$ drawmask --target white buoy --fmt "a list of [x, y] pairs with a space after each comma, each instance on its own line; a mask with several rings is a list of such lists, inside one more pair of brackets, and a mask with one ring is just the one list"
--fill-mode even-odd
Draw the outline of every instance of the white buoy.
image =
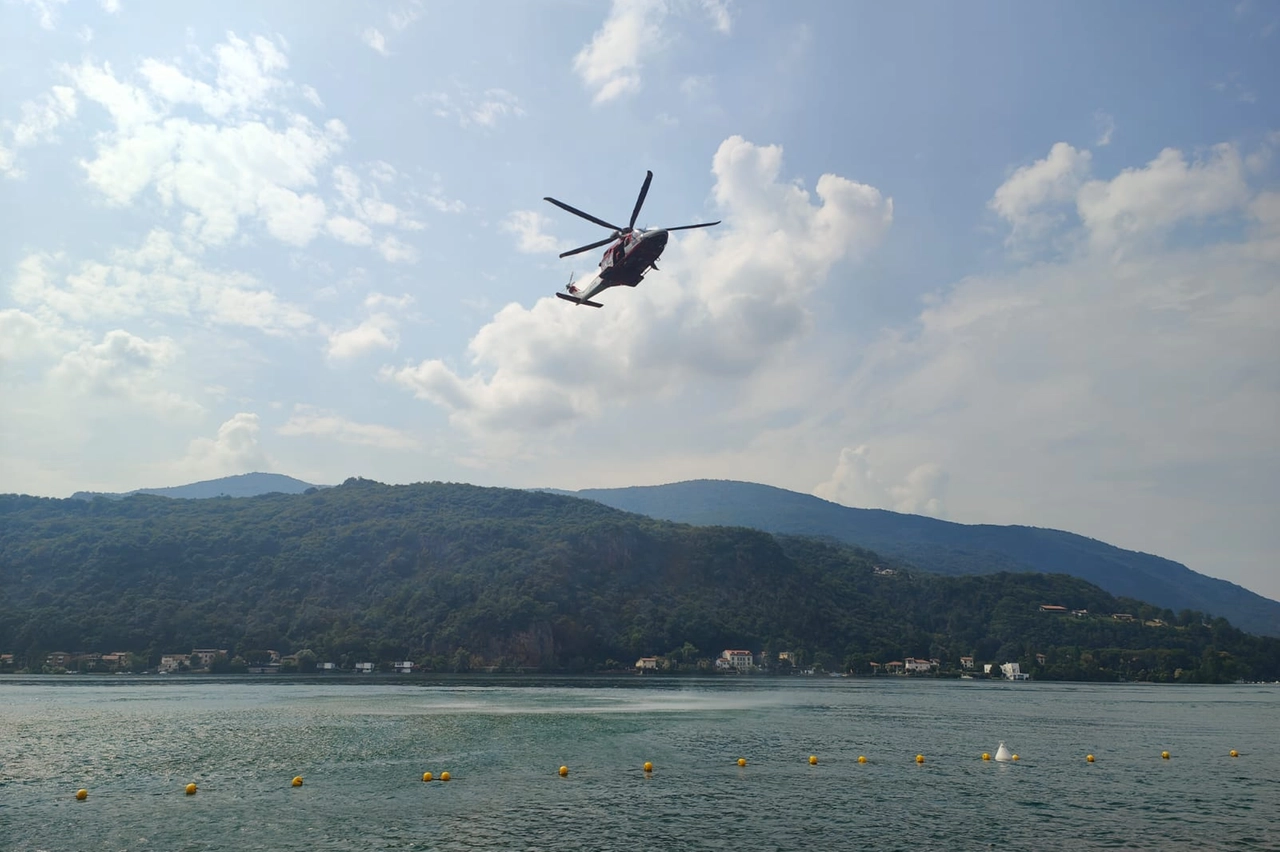
[[1011, 754], [1003, 741], [1001, 741], [994, 757], [995, 761], [1011, 761]]

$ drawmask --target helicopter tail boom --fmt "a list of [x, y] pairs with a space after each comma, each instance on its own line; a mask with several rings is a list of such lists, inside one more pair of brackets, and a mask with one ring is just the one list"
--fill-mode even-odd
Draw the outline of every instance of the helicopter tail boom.
[[585, 305], [600, 308], [604, 306], [602, 304], [573, 296], [564, 293], [556, 292], [555, 295], [559, 298], [581, 305]]

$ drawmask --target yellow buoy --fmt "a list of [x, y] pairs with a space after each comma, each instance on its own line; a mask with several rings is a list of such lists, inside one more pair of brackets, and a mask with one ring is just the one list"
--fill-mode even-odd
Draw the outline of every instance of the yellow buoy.
[[1239, 756], [1238, 751], [1234, 749], [1233, 749], [1229, 752], [1229, 756], [1234, 758]]
[[295, 776], [292, 780], [292, 786], [299, 787], [303, 785], [303, 780], [302, 776]]
[[1016, 753], [1011, 756], [1011, 760], [1015, 761], [1019, 761], [1019, 757]]
[[88, 794], [87, 790], [82, 788], [76, 791], [75, 798], [78, 800], [82, 801], [86, 799]]
[[981, 756], [981, 760], [988, 761], [992, 758], [991, 757], [989, 753], [984, 752]]
[[918, 754], [915, 759], [918, 764], [922, 764], [926, 761], [922, 754]]
[[1088, 754], [1086, 757], [1086, 761], [1091, 763], [1095, 761], [1095, 758], [1093, 754]]
[[194, 795], [197, 791], [197, 785], [194, 783], [190, 783], [186, 785], [185, 790], [186, 795]]
[[1162, 751], [1161, 755], [1162, 759], [1170, 759], [1170, 753], [1167, 751]]
[[433, 773], [429, 771], [423, 773], [422, 778], [422, 782], [429, 782], [433, 780]]
[[653, 771], [653, 764], [650, 762], [645, 762], [643, 765], [644, 772], [648, 773]]
[[865, 756], [860, 755], [858, 758], [858, 763], [863, 764], [867, 762], [867, 760]]
[[818, 761], [817, 757], [814, 755], [810, 755], [808, 761], [810, 765], [816, 765]]
[[747, 762], [745, 758], [739, 758], [737, 761], [737, 765], [744, 768]]
[[563, 777], [567, 776], [569, 771], [567, 766], [561, 765], [558, 771], [560, 776]]
[[447, 771], [443, 771], [440, 776], [440, 780], [443, 782], [447, 782], [451, 780], [451, 774]]

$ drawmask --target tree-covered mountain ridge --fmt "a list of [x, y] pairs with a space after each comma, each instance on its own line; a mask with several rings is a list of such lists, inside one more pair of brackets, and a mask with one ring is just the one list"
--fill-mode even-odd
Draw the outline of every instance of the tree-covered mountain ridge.
[[553, 493], [585, 497], [619, 509], [660, 519], [692, 524], [745, 526], [776, 533], [827, 537], [874, 551], [929, 571], [954, 575], [991, 573], [1001, 571], [1063, 573], [1089, 581], [1116, 595], [1136, 598], [1175, 610], [1188, 608], [1223, 616], [1250, 632], [1280, 637], [1280, 603], [1231, 582], [1203, 575], [1174, 560], [1124, 549], [1073, 533], [1053, 529], [1013, 525], [970, 525], [885, 510], [852, 508], [809, 495], [761, 484], [728, 480], [693, 480], [662, 485], [570, 491], [547, 489]]
[[[872, 662], [934, 657], [953, 669], [963, 655], [989, 662], [1019, 661], [1034, 677], [1213, 681], [1280, 678], [1280, 640], [1246, 634], [1222, 619], [1116, 597], [1084, 581], [1064, 575], [1007, 573], [953, 578], [910, 569], [861, 548], [737, 527], [696, 527], [623, 512], [593, 501], [542, 492], [441, 483], [390, 486], [354, 478], [337, 487], [294, 494], [182, 501], [141, 494], [117, 500], [62, 500], [11, 495], [0, 497], [0, 651], [31, 660], [53, 651], [130, 651], [152, 659], [197, 648], [225, 648], [246, 659], [265, 648], [339, 662], [410, 659], [433, 671], [488, 666], [574, 672], [633, 665], [638, 657], [661, 656], [685, 668], [734, 647], [775, 656], [782, 650], [829, 670], [868, 673]], [[1089, 612], [1081, 617], [1041, 612], [1044, 604]]]

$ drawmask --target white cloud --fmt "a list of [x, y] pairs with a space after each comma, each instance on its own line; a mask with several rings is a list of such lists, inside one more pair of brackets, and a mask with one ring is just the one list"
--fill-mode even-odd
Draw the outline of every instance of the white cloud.
[[258, 471], [271, 471], [275, 466], [259, 445], [260, 419], [256, 413], [239, 412], [220, 425], [214, 438], [199, 437], [191, 441], [184, 459], [166, 467], [172, 476], [195, 480], [203, 480]]
[[100, 0], [100, 4], [103, 10], [109, 14], [117, 14], [120, 10], [120, 0]]
[[511, 212], [500, 224], [501, 229], [517, 236], [517, 249], [522, 252], [534, 254], [545, 253], [557, 253], [572, 247], [569, 243], [559, 240], [546, 232], [552, 221], [543, 214], [530, 210], [519, 210]]
[[399, 343], [399, 318], [412, 302], [411, 297], [392, 298], [375, 292], [366, 299], [365, 307], [370, 313], [361, 323], [344, 331], [334, 331], [329, 335], [326, 353], [329, 360], [342, 360], [351, 359], [379, 349], [395, 350]]
[[[1059, 219], [1050, 237], [1068, 241], [1076, 250], [1002, 274], [968, 277], [930, 299], [912, 327], [893, 330], [858, 353], [858, 362], [833, 389], [796, 435], [814, 444], [845, 446], [836, 470], [817, 492], [842, 502], [929, 511], [934, 477], [946, 472], [951, 511], [967, 522], [1023, 523], [1070, 529], [1130, 547], [1172, 554], [1213, 573], [1215, 563], [1194, 561], [1240, 543], [1204, 541], [1217, 528], [1245, 541], [1264, 542], [1280, 469], [1274, 450], [1274, 424], [1280, 421], [1280, 386], [1264, 365], [1280, 363], [1280, 197], [1242, 185], [1239, 153], [1219, 145], [1200, 161], [1168, 149], [1143, 166], [1083, 183], [1073, 177], [1079, 219]], [[1175, 226], [1196, 229], [1214, 215], [1244, 220], [1244, 231], [1187, 230], [1190, 238], [1176, 242], [1151, 239]], [[1025, 196], [1062, 200], [1056, 180]], [[869, 451], [841, 439], [849, 434], [875, 449], [875, 471], [868, 468]]]
[[14, 152], [0, 144], [0, 173], [8, 177], [20, 177], [22, 173], [20, 169], [16, 166], [16, 158]]
[[423, 5], [421, 0], [412, 0], [412, 2], [402, 4], [397, 8], [388, 11], [388, 20], [395, 31], [402, 31], [406, 29], [423, 16]]
[[1096, 111], [1094, 118], [1098, 133], [1098, 137], [1095, 142], [1096, 146], [1103, 147], [1110, 144], [1115, 128], [1115, 122], [1113, 116], [1101, 111]]
[[143, 316], [181, 318], [200, 316], [219, 324], [251, 327], [277, 336], [310, 328], [315, 322], [303, 309], [280, 299], [250, 275], [206, 268], [180, 249], [172, 234], [155, 229], [136, 250], [115, 250], [106, 261], [84, 261], [72, 266], [62, 255], [32, 254], [20, 260], [11, 291], [13, 301], [44, 321], [80, 324], [114, 322]]
[[327, 221], [326, 228], [329, 234], [340, 241], [353, 245], [362, 246], [369, 246], [373, 241], [372, 230], [365, 224], [354, 219], [337, 215]]
[[7, 308], [0, 311], [0, 370], [8, 368], [20, 361], [42, 361], [59, 351], [69, 343], [70, 335], [58, 324], [45, 321], [19, 309]]
[[1243, 160], [1234, 145], [1221, 144], [1214, 147], [1208, 159], [1189, 163], [1181, 152], [1168, 147], [1143, 168], [1126, 170], [1110, 181], [1094, 180], [1081, 187], [1076, 201], [1079, 214], [1094, 241], [1101, 246], [1115, 246], [1123, 239], [1133, 239], [1162, 232], [1177, 223], [1190, 219], [1199, 220], [1242, 208], [1250, 193], [1245, 181]]
[[154, 408], [162, 412], [179, 411], [200, 411], [198, 405], [160, 387], [167, 372], [179, 357], [179, 348], [172, 340], [165, 338], [149, 341], [120, 329], [107, 332], [100, 344], [84, 343], [76, 350], [66, 354], [49, 372], [49, 379], [65, 393], [120, 400]]
[[430, 105], [433, 113], [438, 117], [456, 120], [463, 129], [475, 126], [491, 129], [505, 116], [522, 117], [527, 114], [516, 96], [507, 90], [499, 88], [490, 88], [479, 94], [470, 91], [459, 84], [454, 84], [457, 91], [454, 95], [442, 92], [419, 96], [415, 99], [418, 103]]
[[[320, 231], [325, 218], [324, 201], [310, 189], [317, 185], [316, 171], [338, 152], [347, 139], [346, 126], [334, 119], [319, 127], [300, 114], [275, 104], [274, 97], [297, 88], [278, 75], [287, 68], [287, 60], [276, 44], [260, 36], [245, 41], [230, 32], [225, 43], [214, 48], [214, 82], [194, 78], [177, 65], [146, 58], [139, 65], [140, 86], [118, 78], [108, 64], [85, 63], [65, 70], [79, 95], [107, 110], [115, 127], [98, 137], [95, 157], [81, 162], [90, 185], [114, 205], [131, 205], [146, 188], [152, 188], [163, 207], [186, 210], [184, 225], [190, 235], [206, 244], [224, 244], [237, 234], [245, 218], [260, 220], [269, 235], [292, 245], [307, 245]], [[181, 107], [195, 107], [212, 121], [199, 121]], [[262, 120], [260, 112], [275, 112], [280, 120]]]
[[594, 35], [592, 41], [575, 56], [574, 68], [588, 88], [594, 91], [594, 103], [603, 103], [639, 89], [641, 84], [640, 73], [642, 58], [657, 47], [662, 36], [662, 23], [667, 14], [667, 4], [661, 0], [614, 0], [609, 14], [601, 28]]
[[414, 263], [418, 257], [418, 250], [393, 236], [388, 235], [381, 240], [377, 246], [378, 251], [385, 260], [390, 263]]
[[362, 41], [369, 47], [383, 56], [390, 56], [389, 51], [386, 45], [385, 37], [381, 31], [375, 27], [369, 27], [364, 32], [362, 36]]
[[23, 104], [22, 117], [13, 131], [14, 144], [21, 147], [52, 139], [55, 131], [62, 124], [75, 116], [77, 108], [77, 102], [75, 90], [65, 86], [54, 86], [40, 102], [30, 101]]
[[475, 370], [465, 377], [438, 359], [382, 372], [383, 377], [448, 410], [453, 422], [483, 440], [565, 427], [632, 399], [680, 393], [702, 379], [720, 383], [750, 376], [789, 348], [810, 326], [810, 299], [835, 263], [864, 255], [882, 241], [892, 217], [892, 203], [875, 189], [835, 175], [823, 175], [817, 182], [817, 202], [796, 182], [781, 180], [781, 148], [755, 146], [737, 136], [723, 142], [714, 159], [715, 197], [727, 220], [718, 236], [705, 231], [678, 232], [662, 263], [662, 274], [636, 288], [610, 291], [605, 312], [583, 312], [552, 298], [542, 299], [530, 309], [508, 304], [471, 341], [468, 348]]
[[729, 34], [731, 30], [732, 20], [729, 10], [730, 0], [702, 0], [703, 8], [711, 20], [715, 29], [722, 34]]
[[854, 448], [842, 447], [837, 464], [830, 478], [812, 491], [816, 496], [846, 505], [862, 508], [881, 508], [906, 513], [945, 517], [943, 494], [946, 484], [946, 477], [938, 464], [929, 462], [912, 467], [899, 484], [887, 484], [870, 463], [870, 448], [864, 444]]
[[1086, 150], [1078, 150], [1065, 143], [1059, 142], [1052, 147], [1047, 157], [1018, 169], [997, 189], [988, 206], [1012, 226], [1010, 241], [1038, 238], [1063, 221], [1062, 213], [1044, 209], [1057, 207], [1075, 200], [1078, 191], [1088, 177], [1092, 154]]
[[417, 450], [420, 445], [416, 438], [400, 430], [376, 424], [354, 422], [335, 413], [310, 406], [298, 405], [289, 420], [277, 430], [279, 434], [292, 437], [307, 436], [326, 438], [340, 443], [394, 450]]
[[58, 14], [58, 8], [66, 4], [68, 0], [23, 0], [36, 16], [40, 26], [47, 30], [54, 30]]

